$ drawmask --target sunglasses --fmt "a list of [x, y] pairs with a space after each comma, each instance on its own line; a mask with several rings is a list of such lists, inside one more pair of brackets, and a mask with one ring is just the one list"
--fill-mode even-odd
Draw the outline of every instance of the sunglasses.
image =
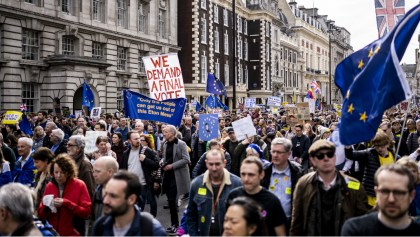
[[315, 153], [315, 157], [319, 160], [323, 160], [326, 154], [328, 158], [333, 158], [335, 154], [333, 151], [329, 151], [327, 152], [320, 152], [316, 154]]

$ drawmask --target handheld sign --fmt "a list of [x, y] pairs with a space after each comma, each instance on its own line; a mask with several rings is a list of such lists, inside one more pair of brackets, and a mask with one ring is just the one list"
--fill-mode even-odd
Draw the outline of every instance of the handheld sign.
[[7, 124], [14, 125], [20, 120], [22, 116], [22, 112], [14, 111], [7, 111], [3, 119], [2, 124]]
[[245, 98], [245, 108], [254, 108], [256, 104], [256, 98]]
[[85, 140], [86, 143], [84, 151], [86, 155], [86, 153], [91, 153], [97, 150], [96, 143], [96, 139], [100, 136], [107, 136], [107, 132], [105, 131], [86, 131]]
[[91, 118], [100, 118], [101, 111], [101, 107], [94, 107], [91, 112]]
[[242, 119], [232, 122], [232, 126], [234, 130], [236, 136], [238, 140], [243, 140], [248, 137], [252, 136], [257, 135], [256, 130], [253, 124], [251, 117], [250, 118], [249, 116]]
[[218, 138], [218, 126], [219, 128], [218, 119], [218, 115], [216, 114], [200, 114], [199, 117], [199, 125], [198, 129], [199, 133], [199, 138], [204, 141], [208, 141], [212, 139]]
[[76, 118], [83, 117], [83, 113], [82, 110], [75, 110], [75, 116]]
[[268, 96], [267, 102], [267, 106], [271, 106], [280, 107], [282, 104], [282, 99], [280, 97], [270, 96], [269, 98]]
[[183, 79], [180, 65], [177, 54], [171, 54], [148, 56], [142, 58], [145, 66], [146, 74], [148, 82], [150, 94], [150, 98], [160, 101], [171, 99], [181, 98], [185, 98], [185, 92]]

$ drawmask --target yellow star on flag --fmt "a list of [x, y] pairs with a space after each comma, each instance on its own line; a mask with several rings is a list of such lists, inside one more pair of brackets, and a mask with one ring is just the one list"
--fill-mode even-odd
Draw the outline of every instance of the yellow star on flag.
[[373, 50], [372, 48], [369, 52], [368, 58], [369, 56], [369, 58], [373, 56]]
[[360, 120], [363, 120], [361, 121], [366, 122], [366, 119], [369, 117], [365, 114], [367, 113], [365, 112], [361, 114], [360, 115]]
[[380, 51], [380, 46], [376, 46], [378, 47], [375, 49], [375, 54], [378, 53], [379, 49]]
[[348, 111], [351, 115], [354, 110], [353, 104], [350, 104], [348, 107]]
[[358, 66], [359, 69], [362, 69], [364, 65], [363, 60], [360, 60]]

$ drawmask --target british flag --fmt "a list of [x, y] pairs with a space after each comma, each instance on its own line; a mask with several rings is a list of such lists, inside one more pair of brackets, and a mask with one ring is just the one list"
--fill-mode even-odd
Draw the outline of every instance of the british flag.
[[319, 85], [316, 81], [315, 79], [314, 79], [311, 84], [310, 87], [312, 90], [313, 91], [317, 94], [321, 94], [321, 90]]
[[375, 0], [375, 6], [377, 25], [379, 38], [390, 32], [396, 23], [402, 18], [405, 13], [405, 0]]

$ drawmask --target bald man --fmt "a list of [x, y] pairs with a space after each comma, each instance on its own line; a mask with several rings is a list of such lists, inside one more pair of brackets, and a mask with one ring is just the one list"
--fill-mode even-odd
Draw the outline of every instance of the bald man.
[[103, 156], [96, 160], [93, 166], [93, 175], [95, 182], [97, 186], [95, 190], [93, 203], [94, 205], [94, 218], [96, 219], [103, 215], [103, 200], [102, 189], [117, 171], [119, 167], [116, 159], [110, 156]]

